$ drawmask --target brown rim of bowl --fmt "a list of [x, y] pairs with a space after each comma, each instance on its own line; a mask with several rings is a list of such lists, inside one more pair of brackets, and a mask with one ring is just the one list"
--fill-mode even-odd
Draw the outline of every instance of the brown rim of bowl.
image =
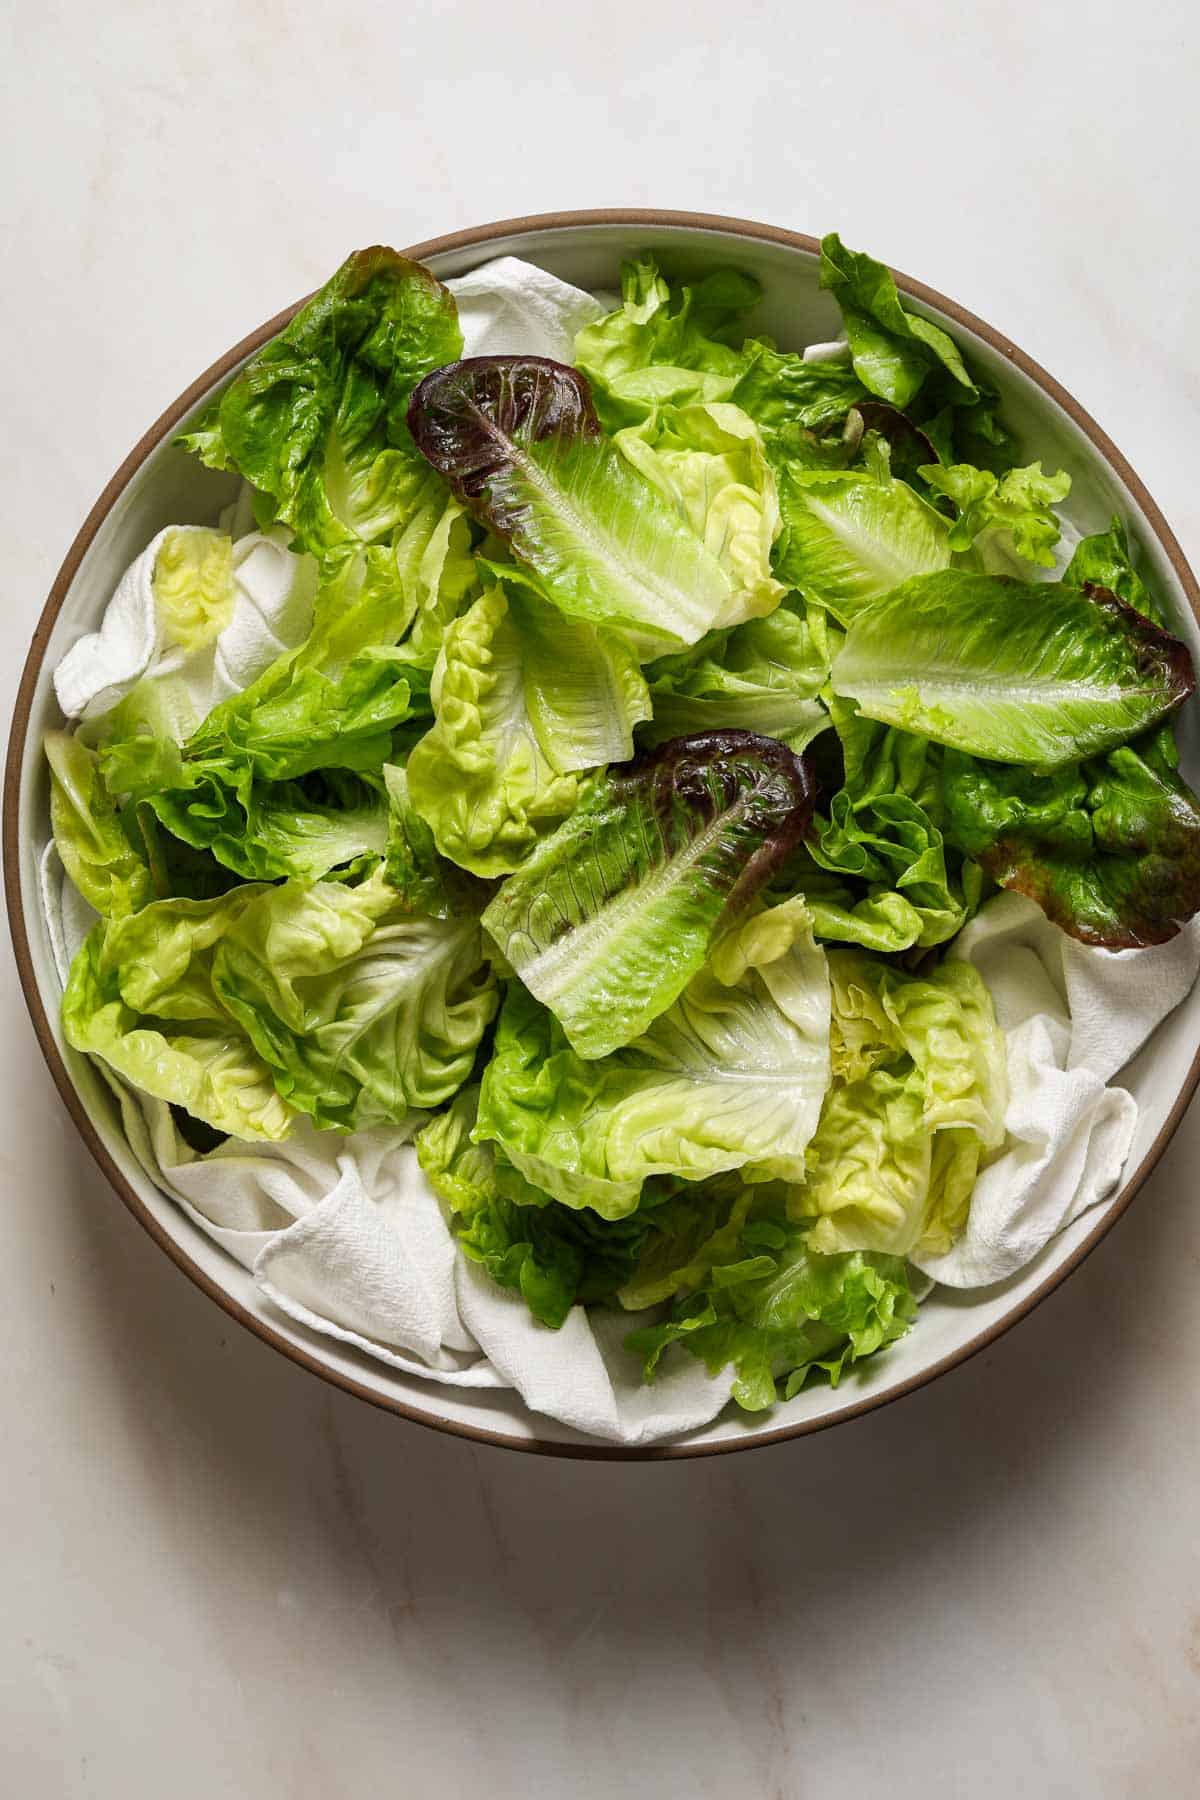
[[[1168, 1118], [1135, 1171], [1078, 1247], [1009, 1316], [888, 1393], [851, 1401], [834, 1413], [748, 1438], [708, 1443], [626, 1446], [514, 1438], [497, 1431], [456, 1422], [380, 1394], [324, 1363], [251, 1314], [209, 1276], [161, 1226], [116, 1165], [88, 1115], [57, 1046], [39, 992], [32, 961], [19, 883], [19, 798], [25, 741], [35, 688], [50, 632], [86, 551], [114, 503], [150, 453], [209, 390], [283, 327], [303, 301], [299, 301], [258, 328], [211, 366], [154, 423], [114, 473], [85, 520], [56, 577], [35, 630], [15, 701], [4, 780], [3, 843], [5, 892], [19, 977], [38, 1041], [54, 1081], [91, 1154], [128, 1209], [182, 1272], [232, 1317], [293, 1362], [360, 1399], [419, 1424], [472, 1441], [508, 1449], [584, 1459], [658, 1461], [728, 1453], [780, 1443], [856, 1418], [919, 1389], [999, 1340], [1076, 1269], [1124, 1213], [1160, 1159], [1200, 1081], [1200, 1049], [1195, 1056]], [[1030, 378], [1062, 408], [1118, 474], [1138, 502], [1173, 567], [1200, 624], [1200, 588], [1158, 506], [1116, 446], [1067, 390], [1001, 333], [930, 287], [897, 273], [898, 288], [977, 335]], [[820, 244], [811, 236], [738, 218], [654, 209], [598, 209], [511, 218], [418, 243], [404, 253], [418, 259], [485, 245], [512, 234], [600, 225], [703, 230], [763, 241], [816, 254]]]

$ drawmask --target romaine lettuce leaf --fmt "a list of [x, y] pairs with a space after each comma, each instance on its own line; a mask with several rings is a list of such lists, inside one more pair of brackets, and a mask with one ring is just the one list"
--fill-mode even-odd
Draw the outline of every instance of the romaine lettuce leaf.
[[409, 795], [406, 769], [389, 763], [382, 768], [389, 802], [389, 827], [385, 863], [387, 880], [407, 909], [441, 919], [480, 915], [490, 896], [490, 888], [439, 854], [431, 828], [413, 806]]
[[822, 239], [820, 285], [831, 292], [841, 308], [855, 373], [869, 391], [902, 410], [913, 400], [929, 372], [940, 365], [971, 400], [978, 392], [951, 337], [938, 326], [903, 307], [891, 271], [864, 253], [846, 250], [835, 232]]
[[755, 1162], [766, 1176], [803, 1169], [803, 1153], [815, 1126], [829, 1074], [828, 984], [823, 954], [813, 945], [803, 901], [796, 900], [756, 915], [722, 939], [711, 965], [695, 975], [680, 998], [635, 1041], [607, 1056], [586, 1061], [571, 1049], [559, 1024], [518, 983], [510, 986], [500, 1018], [493, 1057], [484, 1071], [476, 1137], [493, 1141], [529, 1182], [569, 1206], [592, 1208], [607, 1219], [623, 1218], [637, 1208], [647, 1178], [670, 1173], [690, 1181]]
[[743, 317], [761, 298], [761, 285], [752, 277], [732, 269], [715, 269], [694, 283], [680, 285], [675, 294], [653, 260], [643, 256], [622, 266], [622, 306], [578, 334], [573, 361], [589, 380], [600, 420], [609, 431], [643, 421], [664, 405], [683, 405], [728, 400], [747, 367], [747, 355], [732, 346], [744, 335]]
[[797, 453], [809, 434], [823, 434], [844, 421], [851, 409], [864, 400], [867, 392], [850, 364], [848, 349], [843, 359], [806, 360], [799, 354], [782, 352], [766, 342], [750, 340], [742, 348], [747, 365], [731, 395], [733, 402], [751, 416], [760, 429], [772, 454], [782, 460]]
[[886, 450], [878, 445], [866, 468], [842, 471], [807, 468], [788, 463], [780, 469], [780, 498], [786, 532], [775, 564], [779, 575], [808, 599], [826, 605], [843, 623], [911, 577], [949, 568], [951, 557], [948, 523], [906, 483], [891, 476]]
[[150, 867], [128, 836], [102, 775], [97, 754], [82, 743], [78, 736], [55, 730], [45, 734], [44, 746], [51, 773], [50, 819], [55, 844], [64, 867], [79, 893], [104, 917], [119, 917], [137, 911], [154, 896]]
[[631, 755], [633, 725], [650, 714], [648, 693], [634, 658], [622, 642], [558, 611], [519, 587], [495, 585], [448, 629], [433, 689], [436, 723], [410, 755], [407, 771], [410, 800], [431, 828], [440, 853], [482, 877], [496, 877], [517, 868], [542, 836], [568, 813], [576, 801], [579, 771]]
[[1193, 664], [1185, 646], [1104, 588], [1035, 584], [955, 570], [909, 580], [854, 618], [832, 672], [835, 692], [854, 699], [868, 716], [988, 759], [1052, 769], [1120, 743], [1173, 712], [1194, 690]]
[[391, 887], [381, 866], [359, 884], [290, 882], [261, 892], [238, 911], [214, 953], [212, 979], [216, 995], [271, 1069], [280, 1095], [323, 1128], [352, 1130], [405, 1121], [413, 1111], [447, 1102], [471, 1075], [477, 1048], [498, 1004], [495, 976], [483, 958], [480, 931], [476, 919], [437, 919], [410, 913]]
[[984, 762], [947, 751], [944, 776], [948, 833], [999, 885], [1030, 895], [1069, 936], [1110, 949], [1134, 948], [1169, 940], [1200, 907], [1200, 804], [1153, 739], [1046, 775]]
[[[813, 794], [808, 767], [777, 741], [726, 731], [672, 742], [630, 764], [593, 779], [570, 816], [501, 888], [484, 915], [484, 926], [525, 986], [555, 1014], [573, 1048], [583, 1057], [601, 1057], [636, 1038], [677, 999], [706, 960], [718, 935], [751, 901], [809, 825]], [[414, 799], [421, 805], [411, 764]]]
[[445, 1111], [433, 1117], [417, 1136], [416, 1147], [420, 1165], [443, 1204], [460, 1249], [500, 1285], [519, 1290], [534, 1317], [551, 1328], [561, 1327], [573, 1305], [609, 1302], [635, 1269], [649, 1226], [650, 1212], [615, 1221], [602, 1220], [588, 1210], [571, 1209], [540, 1195], [541, 1204], [523, 1204], [504, 1189], [515, 1181], [524, 1195], [531, 1191], [490, 1144], [471, 1141], [478, 1103], [478, 1088], [464, 1088]]
[[189, 786], [149, 792], [145, 801], [168, 832], [197, 849], [210, 851], [217, 861], [250, 881], [295, 877], [317, 880], [330, 871], [386, 849], [389, 824], [388, 804], [382, 782], [375, 777], [336, 770], [314, 773], [296, 780], [259, 783], [241, 777], [231, 786], [224, 767], [210, 773], [194, 765]]
[[539, 589], [562, 611], [599, 628], [617, 629], [649, 656], [693, 642], [734, 608], [738, 590], [722, 563], [673, 503], [642, 477], [601, 433], [585, 379], [574, 369], [540, 358], [482, 357], [453, 364], [426, 377], [414, 393], [408, 420], [419, 448], [478, 520], [507, 543], [516, 560], [534, 573]]

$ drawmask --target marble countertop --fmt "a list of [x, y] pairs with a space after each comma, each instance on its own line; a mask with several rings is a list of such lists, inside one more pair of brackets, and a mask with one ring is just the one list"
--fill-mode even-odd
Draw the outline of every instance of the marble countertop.
[[[6, 1379], [0, 1404], [0, 1791], [27, 1800], [202, 1800], [267, 1792], [311, 1800], [380, 1794], [803, 1796], [828, 1791], [1113, 1797], [1186, 1793], [1200, 1749], [1200, 1554], [1197, 1550], [1200, 1112], [1194, 1111], [1129, 1215], [1063, 1290], [974, 1363], [883, 1412], [811, 1439], [731, 1458], [662, 1466], [578, 1465], [477, 1448], [389, 1418], [322, 1385], [243, 1332], [178, 1274], [120, 1206], [78, 1142], [42, 1066], [6, 950], [0, 1032]], [[71, 1], [11, 10], [3, 187], [7, 205], [4, 678], [10, 693], [46, 588], [84, 512], [134, 440], [176, 392], [248, 328], [318, 282], [353, 244], [410, 241], [493, 217], [566, 206], [661, 205], [739, 214], [844, 237], [932, 283], [1006, 331], [1077, 394], [1134, 462], [1196, 563], [1200, 555], [1197, 85], [1200, 29], [1184, 0], [1120, 4], [847, 6], [615, 0], [596, 10], [463, 0], [416, 9], [115, 5], [97, 34], [90, 8]]]

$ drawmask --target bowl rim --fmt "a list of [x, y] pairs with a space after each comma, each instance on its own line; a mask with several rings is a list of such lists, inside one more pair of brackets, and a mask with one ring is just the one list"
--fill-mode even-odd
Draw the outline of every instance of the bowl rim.
[[[662, 1461], [725, 1454], [782, 1443], [862, 1416], [925, 1386], [996, 1342], [1071, 1275], [1124, 1214], [1161, 1158], [1200, 1082], [1199, 1046], [1165, 1122], [1140, 1162], [1072, 1253], [1006, 1316], [886, 1393], [863, 1396], [817, 1419], [797, 1421], [758, 1435], [697, 1443], [626, 1445], [513, 1437], [499, 1431], [449, 1418], [371, 1388], [290, 1339], [251, 1312], [201, 1267], [155, 1217], [113, 1159], [88, 1113], [56, 1042], [38, 985], [21, 891], [19, 864], [21, 778], [32, 703], [50, 635], [82, 560], [113, 506], [151, 453], [202, 397], [287, 324], [305, 300], [301, 299], [259, 326], [205, 370], [151, 425], [111, 476], [81, 526], [56, 575], [33, 633], [14, 704], [4, 776], [2, 836], [5, 896], [19, 979], [33, 1027], [52, 1078], [89, 1151], [119, 1198], [176, 1267], [235, 1320], [294, 1363], [358, 1398], [410, 1421], [463, 1439], [515, 1451], [596, 1461]], [[717, 232], [818, 255], [820, 242], [811, 235], [736, 217], [677, 210], [603, 208], [520, 215], [421, 241], [402, 253], [417, 260], [487, 245], [508, 236], [601, 225]], [[1177, 576], [1199, 625], [1200, 587], [1158, 505], [1111, 439], [1068, 391], [1005, 335], [925, 283], [894, 271], [899, 290], [975, 334], [1030, 379], [1066, 413], [1132, 493]]]

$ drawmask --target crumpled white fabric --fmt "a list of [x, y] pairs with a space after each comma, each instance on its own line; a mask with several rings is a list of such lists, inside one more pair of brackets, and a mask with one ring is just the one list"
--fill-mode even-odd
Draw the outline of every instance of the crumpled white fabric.
[[[649, 1387], [621, 1344], [638, 1317], [574, 1310], [559, 1333], [534, 1322], [519, 1294], [502, 1290], [458, 1251], [409, 1142], [415, 1125], [342, 1136], [299, 1124], [289, 1142], [275, 1146], [226, 1145], [200, 1158], [181, 1139], [168, 1108], [114, 1082], [128, 1141], [150, 1176], [252, 1275], [265, 1300], [302, 1326], [355, 1347], [392, 1368], [454, 1386], [516, 1389], [528, 1407], [606, 1441], [636, 1445], [681, 1435], [713, 1420], [730, 1397], [730, 1373], [712, 1377], [690, 1357], [669, 1358]], [[1189, 989], [1200, 964], [1200, 923], [1161, 949], [1112, 955], [1067, 940], [1027, 899], [1001, 894], [964, 931], [952, 952], [974, 962], [990, 987], [1007, 1041], [1011, 1094], [1006, 1145], [978, 1182], [966, 1234], [948, 1255], [922, 1264], [929, 1276], [954, 1287], [984, 1285], [1014, 1273], [1080, 1212], [1113, 1191], [1126, 1159], [1137, 1115], [1132, 1096], [1106, 1084]], [[233, 526], [239, 599], [234, 618], [212, 647], [187, 659], [159, 644], [150, 585], [157, 539], [134, 565], [111, 602], [100, 630], [69, 651], [55, 675], [60, 701], [69, 717], [106, 710], [144, 672], [179, 674], [201, 714], [305, 635], [312, 612], [311, 564], [288, 553], [285, 533], [251, 533], [243, 508]], [[608, 306], [514, 258], [502, 258], [449, 285], [457, 293], [467, 355], [524, 352], [570, 361], [575, 333]], [[43, 864], [43, 897], [60, 977], [95, 916], [73, 891], [51, 844]], [[843, 348], [810, 347], [809, 359]]]
[[1006, 1115], [1007, 1143], [978, 1178], [964, 1235], [945, 1255], [915, 1259], [926, 1274], [951, 1287], [978, 1287], [1002, 1280], [1026, 1265], [1062, 1228], [1115, 1190], [1127, 1159], [1138, 1117], [1137, 1103], [1125, 1089], [1107, 1085], [1190, 990], [1200, 968], [1200, 919], [1192, 920], [1171, 943], [1142, 950], [1110, 952], [1080, 944], [1054, 926], [1031, 899], [1007, 892], [992, 899], [958, 937], [949, 954], [973, 963], [987, 984], [1006, 1040], [1010, 1098]]

